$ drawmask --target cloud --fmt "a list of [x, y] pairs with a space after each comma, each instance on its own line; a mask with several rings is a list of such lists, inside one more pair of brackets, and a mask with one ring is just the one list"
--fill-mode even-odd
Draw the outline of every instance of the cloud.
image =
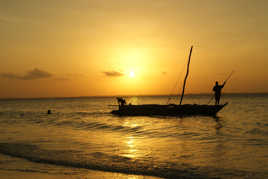
[[168, 73], [164, 71], [163, 70], [162, 75], [166, 75]]
[[107, 71], [103, 72], [106, 76], [111, 77], [119, 77], [125, 75], [123, 73], [116, 71]]
[[51, 73], [41, 70], [37, 68], [34, 69], [29, 71], [24, 75], [22, 75], [11, 73], [2, 73], [1, 72], [0, 77], [5, 78], [11, 79], [24, 80], [33, 80], [40, 79], [49, 78], [53, 76]]

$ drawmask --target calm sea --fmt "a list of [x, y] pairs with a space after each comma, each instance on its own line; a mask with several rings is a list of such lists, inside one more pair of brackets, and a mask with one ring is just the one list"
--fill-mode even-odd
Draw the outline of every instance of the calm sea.
[[[111, 115], [110, 111], [117, 108], [115, 98], [110, 97], [100, 98], [74, 98], [54, 99], [0, 100], [0, 170], [31, 172], [72, 175], [82, 173], [86, 173], [88, 169], [143, 175], [156, 176], [166, 178], [176, 178], [180, 177], [195, 178], [268, 178], [268, 94], [237, 94], [235, 95], [223, 95], [222, 102], [229, 102], [228, 106], [218, 113], [218, 118], [206, 117], [119, 117]], [[167, 97], [128, 97], [127, 101], [133, 104], [153, 103], [162, 104], [167, 104]], [[211, 97], [207, 95], [189, 95], [184, 98], [184, 103], [206, 104]], [[48, 109], [52, 109], [52, 114], [47, 114]]]

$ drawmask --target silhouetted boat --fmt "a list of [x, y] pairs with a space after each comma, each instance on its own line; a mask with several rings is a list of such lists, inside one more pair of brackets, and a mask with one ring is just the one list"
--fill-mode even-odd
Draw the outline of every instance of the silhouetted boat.
[[207, 105], [191, 104], [187, 104], [181, 105], [184, 94], [184, 91], [187, 77], [189, 72], [189, 68], [192, 50], [193, 47], [191, 47], [188, 62], [186, 75], [184, 80], [183, 89], [180, 101], [180, 104], [170, 104], [166, 105], [154, 104], [132, 105], [132, 104], [127, 105], [125, 100], [122, 98], [117, 98], [118, 102], [119, 106], [118, 104], [119, 109], [118, 110], [114, 110], [110, 113], [117, 115], [122, 116], [177, 116], [197, 116], [195, 115], [204, 116], [216, 116], [217, 113], [224, 107], [228, 104], [229, 103], [227, 103], [220, 105]]
[[119, 110], [114, 110], [110, 113], [117, 115], [124, 116], [158, 116], [156, 115], [165, 116], [193, 116], [197, 115], [206, 116], [215, 116], [222, 108], [228, 104], [229, 103], [226, 103], [222, 105], [207, 105], [189, 104], [179, 105], [171, 104], [167, 105], [153, 104], [133, 105], [129, 105], [119, 106]]

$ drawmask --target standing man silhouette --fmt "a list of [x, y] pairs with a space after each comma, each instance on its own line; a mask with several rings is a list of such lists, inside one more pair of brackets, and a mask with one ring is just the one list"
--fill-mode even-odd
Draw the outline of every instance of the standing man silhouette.
[[214, 93], [215, 97], [215, 105], [219, 105], [221, 95], [221, 91], [224, 86], [226, 82], [226, 81], [221, 85], [218, 84], [218, 81], [216, 81], [215, 86], [214, 85], [213, 90], [215, 94]]

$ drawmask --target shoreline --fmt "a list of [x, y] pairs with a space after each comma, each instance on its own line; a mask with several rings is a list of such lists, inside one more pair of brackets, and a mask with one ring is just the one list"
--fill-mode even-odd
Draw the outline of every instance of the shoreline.
[[61, 178], [68, 179], [95, 179], [99, 178], [104, 179], [125, 179], [129, 178], [138, 179], [161, 179], [160, 177], [143, 175], [131, 174], [117, 172], [113, 172], [98, 170], [80, 168], [76, 168], [65, 166], [33, 162], [23, 158], [7, 155], [0, 153], [0, 178], [9, 179], [25, 178], [30, 179], [57, 179]]
[[104, 179], [125, 179], [129, 178], [138, 179], [160, 179], [162, 178], [151, 176], [140, 175], [128, 174], [111, 172], [107, 172], [94, 170], [88, 170], [88, 173], [76, 174], [57, 174], [43, 173], [31, 171], [26, 171], [28, 170], [22, 171], [10, 170], [0, 169], [0, 178], [11, 179], [23, 178], [32, 179], [37, 179], [35, 178], [42, 179], [56, 179], [60, 178], [69, 179], [95, 179], [99, 178]]

